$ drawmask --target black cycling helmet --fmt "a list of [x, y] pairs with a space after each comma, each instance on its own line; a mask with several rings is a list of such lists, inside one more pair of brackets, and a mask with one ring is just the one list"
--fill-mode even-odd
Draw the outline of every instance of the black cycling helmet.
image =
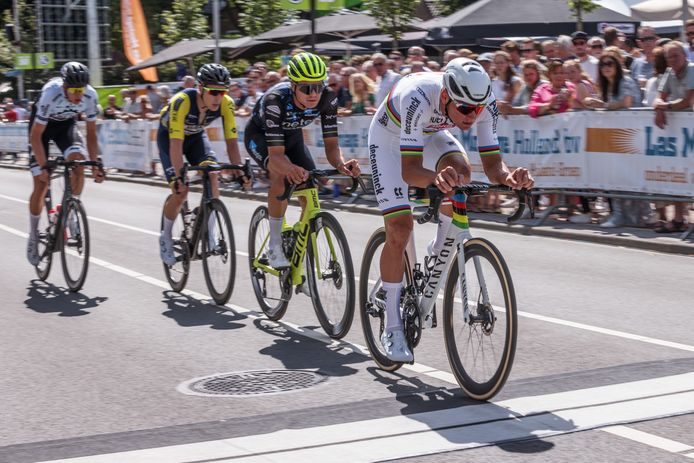
[[61, 69], [61, 76], [65, 84], [72, 87], [86, 86], [89, 82], [90, 78], [89, 69], [81, 63], [72, 61], [63, 65]]
[[229, 72], [225, 66], [215, 63], [202, 65], [197, 74], [197, 81], [203, 85], [218, 85], [228, 87], [231, 83], [231, 77]]

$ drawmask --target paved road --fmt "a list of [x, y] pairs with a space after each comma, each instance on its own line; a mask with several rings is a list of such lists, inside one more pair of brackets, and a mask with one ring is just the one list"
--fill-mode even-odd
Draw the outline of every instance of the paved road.
[[[415, 365], [390, 374], [378, 371], [365, 353], [358, 317], [344, 343], [332, 343], [320, 332], [309, 298], [295, 295], [282, 323], [269, 322], [260, 315], [249, 281], [245, 249], [248, 219], [259, 202], [224, 199], [233, 217], [240, 264], [232, 302], [223, 308], [208, 300], [200, 264], [194, 263], [186, 295], [174, 293], [166, 286], [156, 243], [163, 189], [123, 183], [89, 184], [84, 195], [92, 233], [92, 263], [85, 287], [79, 294], [67, 293], [58, 265], [45, 283], [37, 280], [25, 257], [29, 179], [27, 172], [0, 170], [0, 279], [2, 283], [0, 321], [4, 333], [0, 340], [0, 462], [70, 461], [91, 462], [332, 461], [480, 461], [539, 462], [578, 461], [685, 462], [694, 459], [694, 286], [689, 283], [693, 258], [562, 240], [485, 231], [475, 232], [493, 241], [503, 253], [512, 272], [521, 313], [517, 356], [509, 381], [493, 402], [482, 404], [467, 399], [451, 380], [440, 329], [425, 331]], [[303, 391], [238, 398], [204, 397], [181, 393], [183, 383], [210, 374], [263, 369], [317, 371], [325, 381]], [[381, 224], [376, 216], [336, 212], [349, 238], [355, 266], [358, 270], [367, 238]], [[435, 228], [418, 227], [417, 245], [422, 248]]]

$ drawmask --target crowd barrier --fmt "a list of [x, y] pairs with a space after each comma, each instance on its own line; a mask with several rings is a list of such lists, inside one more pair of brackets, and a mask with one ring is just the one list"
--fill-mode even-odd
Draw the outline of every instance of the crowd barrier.
[[[694, 197], [694, 112], [672, 112], [667, 115], [668, 124], [663, 131], [654, 125], [654, 113], [650, 111], [627, 110], [571, 112], [534, 119], [527, 116], [500, 117], [498, 123], [499, 140], [505, 161], [510, 166], [524, 166], [530, 169], [539, 188], [590, 189]], [[157, 121], [119, 121], [105, 120], [99, 122], [99, 140], [105, 164], [109, 167], [130, 170], [149, 171], [151, 160], [159, 157], [156, 142]], [[341, 146], [345, 157], [359, 159], [363, 170], [368, 171], [369, 158], [368, 132], [371, 116], [353, 116], [338, 119]], [[0, 124], [0, 152], [26, 152], [27, 123]], [[485, 180], [477, 148], [475, 127], [466, 133], [456, 129], [451, 131], [464, 145], [473, 167], [473, 179]], [[304, 129], [304, 138], [319, 168], [328, 166], [324, 151], [320, 123], [316, 122]], [[227, 160], [221, 126], [218, 121], [206, 130], [213, 146], [220, 159]], [[241, 145], [247, 118], [238, 117], [237, 124]]]

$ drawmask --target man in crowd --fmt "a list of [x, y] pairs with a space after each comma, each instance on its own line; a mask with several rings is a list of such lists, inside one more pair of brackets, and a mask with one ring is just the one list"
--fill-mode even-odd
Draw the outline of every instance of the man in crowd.
[[196, 82], [195, 77], [191, 76], [192, 75], [188, 75], [183, 78], [182, 83], [182, 87], [183, 89], [194, 88], [196, 84]]
[[452, 49], [449, 49], [444, 52], [442, 60], [442, 66], [445, 67], [451, 60], [456, 58], [460, 56], [459, 55], [457, 51]]
[[352, 98], [347, 88], [343, 87], [343, 78], [339, 75], [333, 74], [329, 74], [328, 79], [328, 87], [337, 95], [338, 105], [338, 114], [339, 116], [342, 110], [351, 110], [352, 104]]
[[633, 60], [631, 66], [631, 77], [638, 82], [642, 89], [649, 78], [653, 77], [654, 71], [655, 57], [653, 53], [658, 37], [652, 27], [643, 26], [638, 28], [636, 40], [643, 53], [642, 57]]
[[520, 49], [520, 52], [523, 60], [539, 60], [539, 52], [535, 40], [530, 38], [526, 38], [523, 43]]
[[598, 59], [588, 54], [588, 35], [582, 31], [576, 31], [571, 35], [574, 53], [580, 63], [582, 70], [595, 82], [597, 82], [598, 75]]
[[103, 115], [104, 119], [110, 119], [108, 120], [119, 119], [123, 117], [122, 107], [117, 106], [116, 101], [116, 96], [111, 94], [107, 98], [107, 105], [103, 111]]
[[545, 58], [545, 61], [549, 61], [555, 58], [560, 58], [557, 54], [557, 42], [553, 40], [546, 40], [542, 42], [542, 53]]
[[384, 54], [380, 53], [376, 53], [372, 57], [375, 70], [379, 77], [379, 86], [375, 102], [377, 108], [385, 99], [392, 88], [401, 77], [401, 75], [392, 71], [389, 66], [388, 60]]
[[605, 40], [598, 36], [592, 36], [588, 41], [588, 53], [592, 56], [599, 60], [605, 47]]
[[687, 54], [689, 62], [694, 62], [694, 19], [690, 19], [686, 21], [685, 31], [688, 43], [687, 50]]

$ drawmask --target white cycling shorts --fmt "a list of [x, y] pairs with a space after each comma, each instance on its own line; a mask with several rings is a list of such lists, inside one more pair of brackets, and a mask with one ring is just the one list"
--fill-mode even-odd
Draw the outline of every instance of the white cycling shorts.
[[[411, 214], [411, 209], [408, 197], [408, 186], [402, 177], [400, 142], [400, 136], [380, 127], [380, 125], [372, 123], [370, 128], [368, 140], [370, 165], [376, 198], [384, 219], [404, 214]], [[463, 156], [467, 161], [467, 156], [461, 143], [446, 129], [429, 135], [425, 135], [425, 143], [423, 151], [423, 167], [435, 171], [438, 164], [443, 158], [450, 156]]]

